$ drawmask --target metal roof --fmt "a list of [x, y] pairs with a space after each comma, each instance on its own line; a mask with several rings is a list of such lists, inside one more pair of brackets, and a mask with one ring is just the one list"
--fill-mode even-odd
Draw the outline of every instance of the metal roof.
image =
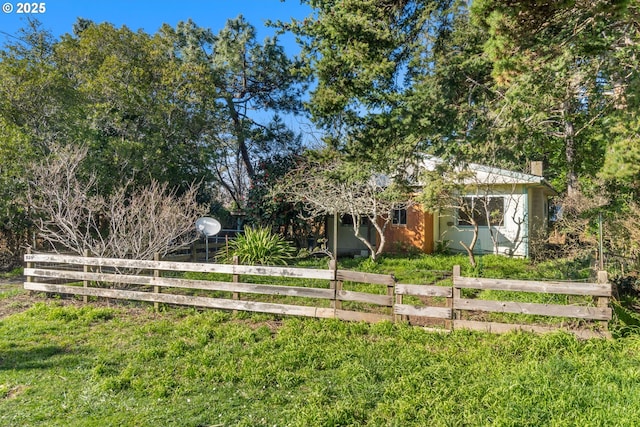
[[[474, 163], [470, 163], [465, 166], [475, 175], [467, 180], [467, 184], [488, 184], [501, 185], [510, 184], [537, 185], [546, 187], [552, 192], [557, 194], [556, 190], [546, 181], [544, 177], [516, 171]], [[425, 155], [421, 162], [419, 163], [418, 168], [429, 170], [434, 170], [437, 165], [444, 163], [444, 160], [436, 156]], [[424, 185], [420, 181], [417, 185]]]

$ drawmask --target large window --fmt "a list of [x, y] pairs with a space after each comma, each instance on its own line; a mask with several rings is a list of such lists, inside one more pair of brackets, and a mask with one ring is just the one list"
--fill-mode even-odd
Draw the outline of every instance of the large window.
[[463, 206], [458, 211], [458, 225], [472, 225], [472, 218], [478, 226], [498, 226], [503, 225], [505, 209], [505, 198], [500, 196], [482, 197], [471, 196], [463, 198]]

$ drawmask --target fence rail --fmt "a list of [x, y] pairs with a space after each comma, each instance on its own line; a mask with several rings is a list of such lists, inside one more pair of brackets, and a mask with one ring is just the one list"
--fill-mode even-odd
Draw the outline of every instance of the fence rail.
[[[462, 277], [459, 266], [455, 266], [448, 284], [434, 285], [397, 283], [393, 275], [364, 273], [337, 269], [335, 263], [324, 269], [162, 261], [136, 260], [53, 254], [27, 254], [24, 288], [31, 291], [79, 295], [86, 301], [88, 297], [131, 300], [229, 310], [255, 311], [274, 314], [373, 322], [407, 320], [414, 324], [419, 319], [443, 323], [443, 330], [464, 328], [496, 332], [520, 329], [541, 332], [558, 329], [553, 327], [469, 319], [468, 314], [497, 313], [511, 313], [577, 319], [591, 327], [571, 331], [580, 336], [607, 336], [606, 323], [613, 315], [608, 301], [612, 295], [612, 288], [604, 272], [600, 272], [596, 283], [545, 281], [524, 281]], [[583, 305], [553, 304], [482, 299], [468, 293], [482, 290], [570, 295], [583, 297]], [[185, 273], [213, 273], [204, 279], [184, 278]], [[273, 281], [274, 276], [279, 284], [255, 283]]]

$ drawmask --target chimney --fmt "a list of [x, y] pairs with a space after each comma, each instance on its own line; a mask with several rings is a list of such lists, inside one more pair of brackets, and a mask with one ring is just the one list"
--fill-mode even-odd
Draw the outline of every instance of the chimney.
[[531, 174], [537, 176], [543, 177], [543, 162], [541, 161], [532, 161], [530, 167]]

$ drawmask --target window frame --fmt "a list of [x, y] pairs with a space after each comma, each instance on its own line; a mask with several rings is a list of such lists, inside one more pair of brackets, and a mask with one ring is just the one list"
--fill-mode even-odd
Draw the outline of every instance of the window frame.
[[407, 208], [399, 208], [397, 209], [393, 209], [392, 214], [392, 220], [391, 222], [393, 226], [402, 227], [406, 227], [408, 224], [408, 212]]

